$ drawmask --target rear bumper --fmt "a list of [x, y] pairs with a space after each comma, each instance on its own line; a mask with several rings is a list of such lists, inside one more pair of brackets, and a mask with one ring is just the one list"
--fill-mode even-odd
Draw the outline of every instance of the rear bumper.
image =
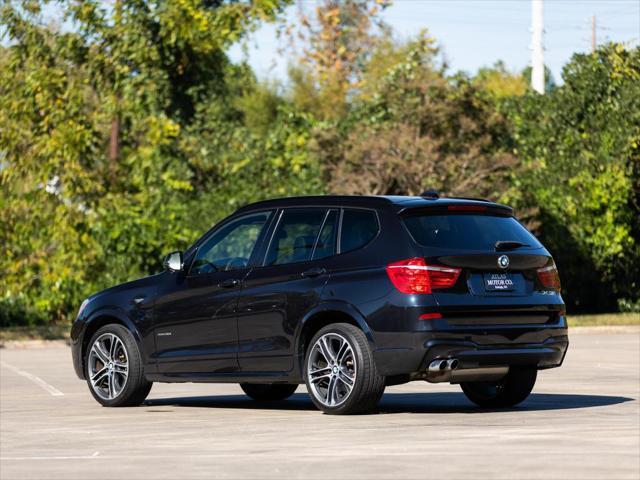
[[492, 366], [534, 366], [539, 369], [553, 368], [561, 366], [567, 351], [569, 343], [566, 322], [563, 316], [557, 325], [513, 326], [460, 328], [456, 327], [437, 329], [435, 324], [433, 331], [375, 333], [376, 345], [374, 356], [378, 370], [383, 375], [388, 376], [412, 374], [425, 371], [433, 360], [457, 358], [460, 363], [458, 368], [462, 369]]
[[490, 366], [514, 365], [521, 366], [526, 365], [535, 366], [539, 369], [551, 368], [561, 366], [569, 344], [567, 335], [551, 337], [539, 344], [527, 344], [484, 346], [471, 342], [455, 340], [433, 340], [425, 343], [426, 352], [419, 370], [424, 371], [433, 360], [440, 359], [457, 358], [460, 363], [458, 368], [463, 369]]

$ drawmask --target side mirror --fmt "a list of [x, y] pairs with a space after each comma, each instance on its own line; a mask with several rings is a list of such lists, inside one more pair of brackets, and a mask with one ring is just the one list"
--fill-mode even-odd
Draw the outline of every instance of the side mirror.
[[165, 258], [163, 264], [164, 268], [170, 271], [175, 271], [173, 272], [181, 271], [183, 267], [183, 261], [182, 252], [178, 251], [175, 251], [168, 254]]

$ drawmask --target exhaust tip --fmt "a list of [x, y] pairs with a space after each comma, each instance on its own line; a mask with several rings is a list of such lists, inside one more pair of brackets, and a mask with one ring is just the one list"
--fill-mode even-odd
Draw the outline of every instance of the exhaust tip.
[[435, 360], [430, 363], [429, 367], [429, 371], [434, 372], [440, 372], [446, 370], [448, 365], [448, 361], [446, 360]]
[[460, 363], [458, 359], [449, 359], [447, 363], [448, 369], [452, 370], [456, 370], [458, 367]]

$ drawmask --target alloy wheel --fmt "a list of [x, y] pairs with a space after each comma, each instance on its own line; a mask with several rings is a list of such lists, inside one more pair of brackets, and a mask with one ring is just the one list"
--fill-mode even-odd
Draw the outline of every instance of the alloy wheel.
[[324, 405], [330, 407], [337, 407], [345, 402], [353, 390], [356, 380], [357, 367], [353, 349], [347, 340], [342, 336], [336, 333], [327, 333], [318, 339], [313, 346], [308, 358], [307, 369], [308, 379], [311, 391], [315, 398]]
[[88, 374], [92, 388], [99, 397], [105, 400], [112, 400], [119, 396], [125, 388], [129, 372], [127, 351], [122, 340], [116, 335], [112, 333], [104, 333], [95, 340], [90, 349], [88, 357]]

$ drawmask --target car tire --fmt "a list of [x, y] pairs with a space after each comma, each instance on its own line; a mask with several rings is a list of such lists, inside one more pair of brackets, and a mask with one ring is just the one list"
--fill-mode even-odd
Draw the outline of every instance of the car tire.
[[336, 323], [324, 327], [317, 332], [310, 342], [306, 352], [303, 373], [308, 392], [315, 406], [326, 414], [355, 414], [368, 413], [375, 409], [385, 389], [385, 377], [379, 374], [373, 357], [373, 353], [366, 336], [359, 328], [347, 323]]
[[257, 401], [278, 401], [287, 399], [295, 392], [298, 386], [297, 384], [264, 384], [242, 383], [239, 385], [246, 395]]
[[511, 407], [520, 403], [526, 399], [532, 391], [536, 381], [537, 375], [537, 371], [535, 367], [511, 367], [506, 375], [500, 381], [484, 382], [465, 382], [461, 383], [462, 390], [469, 400], [482, 407], [487, 408], [498, 408]]
[[122, 407], [139, 405], [145, 400], [151, 389], [153, 383], [146, 380], [140, 352], [136, 341], [131, 332], [123, 326], [118, 324], [110, 324], [100, 328], [92, 337], [88, 345], [85, 357], [86, 378], [91, 394], [101, 405], [109, 407]]

